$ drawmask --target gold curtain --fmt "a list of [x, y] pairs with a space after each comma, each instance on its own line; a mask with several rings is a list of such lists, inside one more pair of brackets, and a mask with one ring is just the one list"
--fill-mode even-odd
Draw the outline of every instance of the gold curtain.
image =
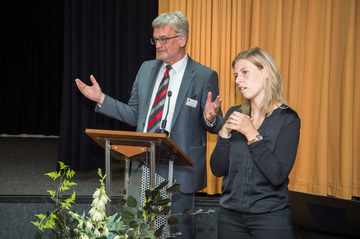
[[[189, 20], [190, 30], [187, 51], [192, 58], [217, 71], [219, 75], [219, 87], [224, 115], [230, 106], [241, 103], [241, 95], [235, 92], [235, 86], [231, 62], [238, 53], [253, 46], [259, 46], [270, 53], [282, 72], [284, 84], [284, 96], [292, 108], [298, 112], [302, 122], [300, 140], [296, 162], [290, 176], [290, 190], [321, 195], [329, 195], [350, 200], [353, 196], [360, 197], [360, 26], [360, 0], [163, 0], [159, 0], [159, 13], [178, 10], [184, 12]], [[221, 193], [221, 180], [212, 175], [208, 166], [208, 187], [203, 191], [209, 194]], [[207, 161], [216, 143], [216, 135], [208, 135]]]

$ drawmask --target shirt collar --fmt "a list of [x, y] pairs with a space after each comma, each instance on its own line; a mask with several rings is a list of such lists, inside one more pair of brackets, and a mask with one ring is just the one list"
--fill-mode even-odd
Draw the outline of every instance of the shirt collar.
[[[189, 59], [187, 52], [184, 57], [179, 61], [172, 65], [172, 71], [173, 69], [175, 73], [180, 71], [181, 70], [186, 67], [188, 61], [188, 57]], [[161, 68], [163, 70], [165, 70], [166, 65], [164, 62]]]

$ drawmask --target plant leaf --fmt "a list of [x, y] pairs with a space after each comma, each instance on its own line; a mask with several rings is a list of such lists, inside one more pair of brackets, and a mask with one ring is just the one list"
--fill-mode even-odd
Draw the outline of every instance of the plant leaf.
[[72, 178], [75, 174], [75, 171], [70, 169], [68, 169], [66, 173], [66, 177], [68, 178]]
[[161, 184], [160, 184], [153, 189], [155, 190], [159, 190], [160, 192], [160, 190], [168, 185], [168, 180], [163, 181]]
[[46, 218], [46, 215], [44, 214], [35, 214], [35, 216], [42, 220]]
[[151, 189], [150, 191], [149, 189], [145, 191], [145, 198], [148, 200], [151, 196], [152, 194]]
[[169, 198], [161, 200], [160, 200], [154, 203], [156, 206], [166, 205], [167, 204], [171, 202], [171, 199], [167, 199]]
[[183, 215], [187, 215], [191, 213], [192, 209], [192, 207], [185, 209], [182, 213]]
[[136, 213], [138, 219], [143, 220], [144, 219], [143, 216], [144, 211], [142, 209], [138, 209]]
[[179, 184], [175, 184], [173, 185], [165, 190], [167, 191], [165, 192], [169, 193], [173, 193], [179, 191], [179, 190], [181, 187], [181, 185]]
[[171, 207], [164, 207], [163, 210], [160, 211], [158, 215], [166, 215], [170, 213]]
[[118, 202], [120, 206], [123, 206], [128, 202], [124, 199], [120, 199], [122, 200], [118, 200]]
[[127, 205], [131, 208], [136, 208], [138, 203], [137, 201], [133, 196], [129, 195], [127, 199]]
[[147, 201], [143, 207], [145, 211], [149, 211], [154, 204], [154, 202], [152, 201], [148, 201], [148, 203]]
[[120, 232], [123, 231], [124, 225], [124, 221], [118, 221], [120, 222], [116, 222], [115, 225], [115, 230]]
[[155, 189], [151, 191], [151, 199], [154, 200], [158, 197], [160, 196], [160, 191]]
[[178, 223], [178, 219], [174, 217], [169, 217], [167, 221], [169, 225], [174, 225]]
[[144, 236], [149, 228], [147, 227], [149, 226], [145, 223], [141, 223], [140, 226], [140, 236]]
[[134, 221], [130, 221], [129, 226], [130, 228], [134, 228], [134, 229], [138, 227], [139, 225], [137, 221], [133, 220]]
[[74, 190], [73, 193], [71, 196], [71, 197], [68, 198], [64, 201], [69, 204], [71, 203], [75, 203], [76, 193]]
[[54, 190], [47, 190], [47, 191], [50, 195], [51, 197], [55, 197], [56, 193], [56, 191]]
[[70, 166], [65, 165], [63, 162], [59, 161], [60, 166], [60, 170], [63, 170], [67, 168], [68, 167]]
[[154, 235], [157, 239], [158, 238], [162, 235], [163, 231], [163, 228], [166, 226], [164, 225], [163, 225], [155, 231]]
[[106, 223], [107, 226], [110, 227], [117, 221], [114, 220], [116, 220], [118, 213], [117, 212], [109, 218]]
[[46, 175], [53, 179], [54, 181], [61, 176], [61, 173], [59, 172], [54, 171], [54, 172], [47, 173], [44, 175]]
[[121, 214], [122, 217], [126, 220], [130, 221], [134, 219], [135, 217], [135, 216], [132, 212], [126, 211], [122, 211]]

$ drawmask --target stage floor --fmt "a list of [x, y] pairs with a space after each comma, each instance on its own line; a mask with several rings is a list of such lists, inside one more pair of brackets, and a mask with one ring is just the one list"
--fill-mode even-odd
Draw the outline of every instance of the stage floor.
[[[52, 189], [57, 186], [50, 177], [44, 175], [49, 172], [56, 171], [57, 167], [58, 142], [59, 138], [38, 138], [16, 137], [0, 137], [0, 160], [1, 164], [0, 171], [0, 195], [48, 195], [47, 190]], [[85, 172], [76, 172], [73, 181], [77, 183], [73, 188], [78, 196], [91, 196], [100, 185], [99, 177], [96, 169]], [[111, 196], [121, 196], [120, 191], [123, 187], [123, 170], [114, 161], [113, 166], [112, 185]]]
[[[56, 189], [57, 185], [45, 174], [52, 171], [56, 171], [57, 167], [58, 144], [59, 138], [21, 137], [0, 137], [0, 197], [1, 201], [0, 206], [6, 211], [3, 220], [8, 220], [11, 215], [16, 216], [18, 211], [19, 215], [24, 215], [24, 209], [42, 204], [43, 201], [42, 196], [48, 196], [47, 190], [52, 189]], [[293, 197], [293, 212], [294, 222], [306, 227], [301, 228], [295, 224], [295, 233], [297, 239], [308, 239], [313, 238], [334, 239], [347, 238], [341, 236], [307, 229], [314, 225], [307, 208], [310, 201], [314, 205], [315, 200], [320, 200], [316, 203], [326, 202], [329, 206], [329, 198], [325, 197], [326, 201], [321, 198], [299, 193], [292, 193]], [[96, 170], [84, 172], [77, 172], [72, 180], [79, 185], [72, 187], [76, 192], [77, 197], [84, 203], [91, 203], [93, 193], [100, 185], [99, 178]], [[216, 238], [216, 222], [217, 212], [214, 215], [204, 216], [197, 218], [197, 237], [207, 239]], [[112, 180], [111, 197], [117, 198], [122, 196], [121, 192], [123, 189], [123, 168], [122, 164], [113, 159], [112, 166]], [[203, 194], [198, 194], [196, 198], [196, 207], [204, 209], [218, 209], [218, 205], [219, 195], [211, 196]], [[0, 239], [1, 237], [1, 232], [9, 231], [9, 225], [3, 225], [0, 229]], [[32, 208], [28, 213], [29, 218], [33, 217]], [[24, 224], [27, 225], [30, 219], [24, 218]], [[35, 229], [28, 225], [30, 234]], [[355, 221], [350, 218], [350, 224]], [[14, 221], [20, 218], [15, 216]], [[324, 220], [320, 216], [319, 220]], [[357, 236], [349, 238], [359, 238]], [[340, 207], [337, 203], [336, 207]], [[347, 205], [343, 203], [341, 205]]]

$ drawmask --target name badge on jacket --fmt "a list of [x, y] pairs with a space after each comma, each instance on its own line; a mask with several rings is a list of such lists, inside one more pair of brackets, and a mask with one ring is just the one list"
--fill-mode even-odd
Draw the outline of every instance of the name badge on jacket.
[[191, 107], [196, 108], [198, 101], [193, 99], [187, 98], [186, 103], [186, 105]]

